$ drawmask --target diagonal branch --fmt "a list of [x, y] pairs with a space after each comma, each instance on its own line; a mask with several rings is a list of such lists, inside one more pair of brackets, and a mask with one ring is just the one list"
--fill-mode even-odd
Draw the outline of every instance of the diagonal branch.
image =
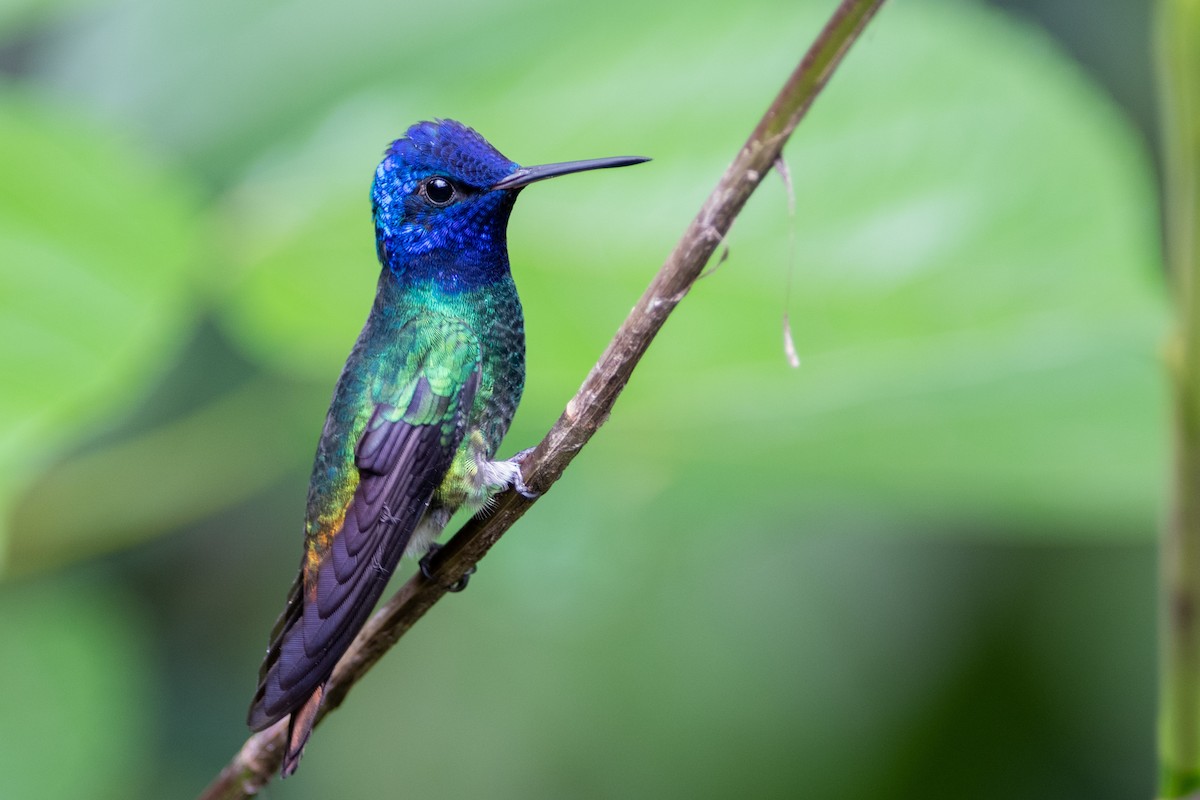
[[[686, 295], [748, 199], [778, 159], [787, 140], [846, 53], [885, 0], [843, 0], [756, 127], [654, 279], [549, 433], [525, 460], [523, 472], [527, 485], [544, 494], [607, 418], [633, 370], [674, 308]], [[499, 496], [490, 514], [470, 520], [438, 553], [432, 564], [432, 581], [417, 573], [366, 624], [330, 678], [318, 721], [343, 702], [350, 689], [409, 628], [488, 552], [491, 546], [535, 502], [511, 491]], [[199, 800], [229, 800], [254, 796], [279, 769], [284, 751], [286, 720], [250, 737]]]

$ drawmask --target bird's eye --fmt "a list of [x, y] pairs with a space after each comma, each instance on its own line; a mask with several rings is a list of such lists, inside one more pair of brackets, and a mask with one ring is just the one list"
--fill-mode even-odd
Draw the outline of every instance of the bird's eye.
[[425, 181], [422, 185], [422, 191], [431, 204], [439, 207], [448, 205], [455, 199], [456, 193], [455, 186], [445, 178], [439, 177], [434, 177]]

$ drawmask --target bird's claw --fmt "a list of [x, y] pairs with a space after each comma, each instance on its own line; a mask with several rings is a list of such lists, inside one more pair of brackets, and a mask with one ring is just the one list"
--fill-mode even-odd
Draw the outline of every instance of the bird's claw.
[[[428, 580], [434, 581], [430, 561], [441, 548], [442, 544], [434, 542], [430, 544], [426, 554], [422, 557], [418, 563], [419, 569], [422, 575]], [[470, 576], [476, 572], [476, 567], [472, 566], [456, 581], [452, 584], [446, 587], [446, 591], [454, 593], [460, 592], [465, 589], [468, 584]]]
[[454, 583], [447, 587], [445, 591], [452, 593], [457, 593], [463, 591], [467, 586], [471, 575], [475, 573], [476, 567], [472, 566]]
[[419, 570], [424, 577], [430, 581], [434, 580], [430, 562], [432, 558], [441, 548], [440, 543], [432, 542], [429, 546], [425, 555], [418, 561]]
[[530, 489], [524, 482], [519, 473], [513, 480], [512, 486], [515, 491], [527, 499], [532, 500], [539, 497], [541, 493]]
[[516, 467], [511, 484], [513, 489], [518, 493], [527, 499], [532, 500], [540, 496], [541, 492], [534, 491], [525, 484], [520, 467], [524, 461], [537, 447], [530, 447], [518, 452], [508, 460]]

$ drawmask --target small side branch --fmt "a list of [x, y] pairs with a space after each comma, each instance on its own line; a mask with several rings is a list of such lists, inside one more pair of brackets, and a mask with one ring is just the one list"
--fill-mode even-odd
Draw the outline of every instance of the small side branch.
[[[786, 142], [843, 57], [885, 0], [843, 0], [745, 143], [681, 239], [549, 433], [524, 462], [525, 483], [537, 492], [546, 492], [605, 421], [639, 361], [676, 305], [685, 297], [746, 202], [779, 157]], [[512, 491], [499, 496], [490, 515], [467, 522], [437, 554], [431, 565], [432, 580], [417, 573], [367, 623], [331, 676], [318, 721], [341, 704], [352, 687], [409, 628], [488, 552], [492, 545], [535, 502]], [[238, 800], [255, 795], [277, 772], [283, 755], [286, 721], [252, 736], [202, 795], [199, 800]]]

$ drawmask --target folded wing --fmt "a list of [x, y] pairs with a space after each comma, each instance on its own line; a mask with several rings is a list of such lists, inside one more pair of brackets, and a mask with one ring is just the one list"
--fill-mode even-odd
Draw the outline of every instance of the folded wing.
[[274, 628], [248, 719], [251, 729], [260, 730], [303, 707], [321, 688], [372, 611], [462, 441], [480, 381], [480, 358], [477, 340], [461, 321], [441, 318], [433, 325], [426, 317], [409, 322], [410, 350], [401, 376], [383, 376], [371, 392], [378, 396], [353, 451], [358, 482], [338, 530], [322, 541], [310, 542], [303, 567], [290, 593], [287, 607]]

